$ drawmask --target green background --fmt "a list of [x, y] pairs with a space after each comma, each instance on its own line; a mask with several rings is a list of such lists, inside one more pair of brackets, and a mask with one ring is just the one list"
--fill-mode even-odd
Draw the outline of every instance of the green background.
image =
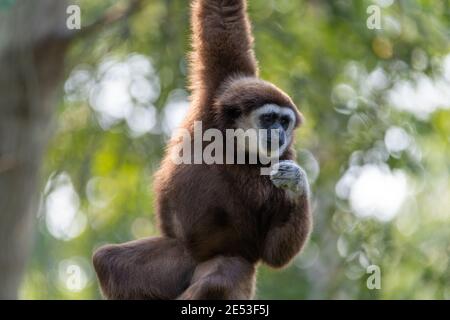
[[[287, 268], [280, 271], [263, 267], [259, 269], [257, 297], [263, 299], [413, 299], [450, 299], [450, 178], [450, 97], [450, 45], [450, 1], [439, 0], [377, 1], [327, 1], [251, 0], [249, 5], [262, 77], [277, 84], [292, 96], [306, 119], [297, 136], [298, 159], [309, 175], [312, 190], [315, 226], [308, 248]], [[158, 234], [155, 223], [152, 175], [159, 165], [170, 130], [171, 118], [179, 116], [179, 106], [186, 105], [186, 54], [189, 49], [189, 8], [186, 0], [152, 0], [133, 18], [76, 43], [68, 57], [67, 80], [62, 90], [57, 115], [54, 120], [54, 136], [46, 154], [37, 231], [20, 297], [26, 299], [90, 299], [101, 298], [90, 260], [93, 250], [103, 243], [116, 243]], [[102, 102], [97, 100], [104, 82], [121, 83], [121, 72], [127, 68], [130, 72], [128, 114], [112, 114], [101, 108]], [[114, 1], [84, 1], [79, 1], [83, 26], [101, 15]], [[380, 4], [382, 30], [367, 29], [367, 7], [372, 4]], [[368, 290], [366, 268], [373, 264], [381, 268], [381, 290]], [[151, 85], [153, 96], [139, 97], [139, 83]], [[155, 124], [151, 127], [138, 119], [151, 119]], [[122, 66], [116, 73], [107, 71], [118, 64]], [[360, 194], [351, 187], [356, 185], [362, 186]], [[54, 213], [59, 209], [66, 209], [63, 214]], [[139, 60], [134, 69], [129, 63]]]

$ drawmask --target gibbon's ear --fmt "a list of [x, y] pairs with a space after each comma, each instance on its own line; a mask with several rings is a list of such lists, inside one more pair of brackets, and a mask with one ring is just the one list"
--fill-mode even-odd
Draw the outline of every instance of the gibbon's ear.
[[226, 117], [231, 120], [235, 120], [239, 118], [242, 114], [242, 113], [241, 109], [237, 106], [230, 105], [228, 106], [224, 106], [223, 109]]
[[302, 113], [296, 107], [291, 109], [295, 112], [295, 128], [297, 128], [303, 125], [304, 123], [304, 117]]

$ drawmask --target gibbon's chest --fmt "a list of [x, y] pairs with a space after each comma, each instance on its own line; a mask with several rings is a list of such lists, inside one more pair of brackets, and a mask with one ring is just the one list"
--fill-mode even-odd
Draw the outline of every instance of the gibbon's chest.
[[[272, 183], [269, 176], [260, 175], [259, 172], [256, 173], [252, 172], [244, 176], [238, 176], [236, 180], [232, 183], [231, 187], [235, 189], [235, 192], [239, 191], [237, 194], [242, 204], [252, 210], [257, 210], [265, 206], [269, 202], [273, 202], [277, 197], [279, 201], [282, 195], [282, 190], [277, 189]], [[239, 186], [237, 191], [236, 186]]]
[[243, 219], [247, 218], [249, 221], [245, 222], [253, 225], [264, 226], [270, 219], [272, 215], [277, 214], [288, 209], [287, 197], [284, 190], [276, 188], [271, 181], [269, 176], [260, 175], [259, 170], [256, 172], [248, 172], [242, 175], [239, 175], [229, 183], [228, 190], [230, 198], [234, 198], [234, 205], [235, 209]]

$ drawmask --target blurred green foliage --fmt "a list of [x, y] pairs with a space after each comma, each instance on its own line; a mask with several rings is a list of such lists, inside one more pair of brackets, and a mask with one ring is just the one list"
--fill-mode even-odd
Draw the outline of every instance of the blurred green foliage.
[[[450, 4], [447, 0], [349, 1], [301, 0], [249, 0], [249, 10], [253, 24], [262, 77], [277, 84], [292, 95], [307, 121], [298, 132], [297, 143], [300, 164], [307, 170], [312, 185], [315, 226], [308, 248], [284, 271], [260, 268], [257, 296], [263, 299], [308, 299], [315, 298], [348, 299], [424, 298], [450, 299], [450, 27]], [[101, 298], [90, 261], [93, 250], [101, 244], [128, 240], [158, 234], [155, 224], [152, 188], [152, 175], [162, 157], [172, 119], [180, 116], [186, 93], [186, 53], [189, 49], [189, 9], [186, 0], [152, 0], [133, 18], [76, 43], [67, 60], [67, 79], [54, 122], [54, 137], [48, 149], [43, 172], [42, 198], [33, 253], [21, 292], [23, 299], [84, 299]], [[116, 1], [80, 1], [83, 25], [93, 21]], [[140, 62], [129, 68], [131, 103], [120, 99], [120, 90], [110, 97], [115, 88], [121, 87], [122, 71], [132, 56]], [[380, 266], [382, 288], [378, 290], [368, 290], [366, 267], [373, 264]], [[382, 30], [370, 30], [366, 24], [368, 17], [367, 8], [373, 4], [380, 4]], [[111, 100], [117, 106], [126, 105], [128, 112], [112, 114], [100, 106]], [[387, 180], [361, 179], [364, 172], [385, 173]], [[151, 97], [138, 95], [146, 88], [155, 94]], [[112, 73], [107, 71], [122, 63], [122, 69]], [[352, 190], [358, 180], [362, 191]], [[110, 81], [110, 86], [102, 89], [102, 81]]]

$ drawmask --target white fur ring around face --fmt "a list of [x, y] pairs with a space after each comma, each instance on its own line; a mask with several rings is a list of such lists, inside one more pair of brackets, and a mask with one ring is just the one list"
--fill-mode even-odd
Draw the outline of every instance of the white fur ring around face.
[[299, 195], [307, 194], [309, 191], [309, 187], [306, 174], [304, 170], [292, 160], [284, 160], [277, 163], [272, 166], [272, 170], [270, 174], [270, 178], [273, 184], [278, 188], [286, 189], [295, 193]]

